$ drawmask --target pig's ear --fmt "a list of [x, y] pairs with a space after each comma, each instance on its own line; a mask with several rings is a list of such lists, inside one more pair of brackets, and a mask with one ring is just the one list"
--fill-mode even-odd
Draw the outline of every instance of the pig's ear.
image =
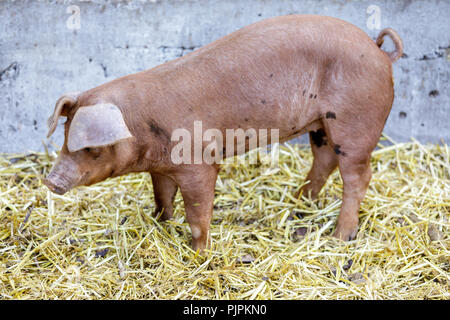
[[80, 94], [80, 92], [70, 92], [72, 93], [67, 93], [60, 97], [56, 103], [53, 114], [48, 118], [47, 123], [49, 130], [47, 134], [47, 139], [51, 136], [55, 130], [60, 116], [67, 116], [69, 109], [75, 105]]
[[77, 110], [74, 117], [71, 122], [68, 135], [68, 140], [67, 144], [69, 152], [74, 152], [89, 147], [98, 147], [112, 145], [120, 140], [132, 137], [131, 133], [126, 125], [122, 114], [120, 110], [116, 105], [110, 104], [97, 104], [90, 106], [82, 107]]

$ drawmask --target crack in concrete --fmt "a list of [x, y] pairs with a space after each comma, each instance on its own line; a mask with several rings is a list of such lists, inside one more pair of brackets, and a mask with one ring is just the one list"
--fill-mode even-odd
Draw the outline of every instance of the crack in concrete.
[[103, 69], [104, 77], [107, 78], [108, 76], [107, 67], [104, 63], [100, 63], [101, 68]]
[[124, 46], [116, 45], [112, 48], [117, 49], [125, 50], [132, 49], [148, 49], [150, 48], [146, 45], [131, 45], [127, 44]]
[[[440, 59], [449, 54], [450, 46], [445, 46], [447, 47], [441, 46], [439, 46], [438, 49], [430, 53], [426, 53], [419, 57], [414, 58], [414, 60], [421, 61], [426, 61]], [[401, 57], [404, 58], [408, 58], [408, 56], [409, 55], [405, 54]]]
[[163, 45], [158, 47], [158, 49], [162, 51], [164, 53], [166, 53], [171, 50], [178, 51], [175, 55], [176, 57], [180, 57], [195, 50], [200, 48], [202, 46], [187, 46], [189, 47], [183, 46], [169, 46]]
[[19, 66], [17, 62], [12, 62], [10, 65], [1, 71], [0, 72], [0, 81], [2, 81], [7, 78], [13, 79], [13, 80], [17, 78], [19, 71]]

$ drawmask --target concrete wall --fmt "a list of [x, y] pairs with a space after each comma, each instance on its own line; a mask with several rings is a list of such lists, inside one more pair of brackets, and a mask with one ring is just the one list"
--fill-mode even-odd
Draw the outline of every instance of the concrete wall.
[[[406, 0], [390, 1], [308, 0], [304, 1], [286, 0], [170, 0], [162, 1], [128, 0], [102, 1], [98, 0], [76, 1], [24, 1], [0, 0], [0, 152], [23, 152], [29, 150], [43, 150], [42, 142], [50, 142], [45, 139], [47, 117], [51, 114], [55, 102], [63, 92], [85, 90], [124, 75], [147, 69], [180, 56], [250, 23], [272, 16], [299, 13], [335, 16], [351, 22], [364, 30], [374, 39], [379, 32], [378, 28], [393, 27], [403, 38], [406, 55], [394, 67], [396, 98], [385, 132], [393, 138], [404, 142], [412, 137], [424, 142], [450, 141], [449, 73], [450, 69], [450, 24], [448, 20], [450, 13], [450, 1], [422, 1]], [[58, 145], [62, 145], [62, 131], [60, 127], [52, 139]], [[80, 11], [79, 28], [77, 22], [77, 7]]]

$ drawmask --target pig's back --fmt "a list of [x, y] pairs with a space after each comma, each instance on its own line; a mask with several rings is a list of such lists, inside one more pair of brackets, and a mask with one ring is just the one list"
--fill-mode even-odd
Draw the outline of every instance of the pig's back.
[[274, 60], [278, 59], [278, 63], [287, 67], [294, 67], [299, 62], [306, 60], [318, 63], [327, 60], [335, 60], [343, 56], [347, 61], [359, 58], [362, 51], [370, 51], [376, 55], [383, 55], [373, 40], [369, 38], [365, 32], [350, 23], [336, 18], [313, 15], [290, 15], [266, 19], [249, 25], [219, 39], [185, 56], [167, 63], [155, 69], [165, 70], [171, 73], [187, 70], [202, 72], [208, 71], [222, 73], [228, 71], [234, 72], [246, 67], [251, 70], [252, 65], [257, 65], [260, 70], [275, 64]]
[[[389, 60], [369, 37], [357, 27], [340, 19], [310, 15], [292, 15], [263, 20], [243, 28], [211, 43], [185, 56], [155, 68], [149, 71], [158, 79], [165, 105], [176, 108], [176, 112], [184, 115], [183, 121], [190, 122], [201, 119], [207, 127], [236, 128], [243, 125], [243, 119], [252, 119], [247, 127], [262, 128], [287, 126], [286, 120], [297, 126], [307, 122], [315, 116], [307, 107], [315, 102], [309, 99], [319, 94], [327, 77], [352, 78], [338, 73], [351, 72], [358, 74], [375, 71], [389, 74], [390, 69], [378, 61], [390, 62]], [[170, 105], [171, 97], [177, 106]]]

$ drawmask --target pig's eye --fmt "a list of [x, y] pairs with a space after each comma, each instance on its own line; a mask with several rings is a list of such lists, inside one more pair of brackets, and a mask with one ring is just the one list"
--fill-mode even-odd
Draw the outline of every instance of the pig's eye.
[[88, 153], [90, 153], [88, 154], [95, 157], [93, 158], [97, 158], [99, 157], [101, 153], [101, 149], [99, 148], [94, 148], [86, 147], [88, 148], [84, 148], [84, 151]]

